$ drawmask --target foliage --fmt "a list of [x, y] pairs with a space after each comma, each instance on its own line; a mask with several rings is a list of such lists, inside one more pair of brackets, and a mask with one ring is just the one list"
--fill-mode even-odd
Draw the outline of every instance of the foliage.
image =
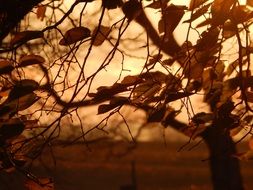
[[[105, 131], [104, 127], [112, 115], [121, 115], [122, 107], [129, 106], [144, 110], [147, 116], [147, 122], [159, 122], [165, 127], [172, 127], [186, 134], [192, 139], [203, 135], [216, 121], [227, 121], [223, 129], [232, 135], [249, 128], [243, 138], [251, 135], [253, 112], [252, 106], [253, 100], [253, 77], [251, 73], [251, 62], [253, 50], [251, 30], [253, 17], [252, 6], [252, 1], [247, 1], [247, 5], [241, 5], [237, 0], [191, 0], [188, 6], [174, 4], [167, 0], [146, 0], [142, 1], [132, 0], [127, 1], [119, 0], [108, 1], [79, 0], [70, 2], [62, 1], [41, 1], [37, 0], [22, 6], [19, 13], [20, 17], [13, 18], [15, 25], [0, 25], [1, 46], [0, 51], [1, 98], [0, 113], [0, 168], [7, 171], [14, 169], [24, 172], [28, 177], [36, 183], [29, 182], [28, 189], [53, 189], [53, 187], [37, 187], [40, 181], [26, 170], [26, 164], [37, 157], [46, 146], [60, 135], [60, 129], [65, 118], [74, 118], [82, 128], [81, 138], [85, 139], [86, 135], [92, 130]], [[98, 105], [98, 114], [105, 114], [105, 118], [91, 129], [86, 129], [83, 125], [83, 121], [79, 114], [80, 108]], [[143, 67], [137, 75], [127, 75], [128, 67], [125, 59], [136, 57], [140, 59], [145, 55]], [[100, 79], [99, 75], [109, 68], [114, 64], [119, 65], [118, 78], [109, 85], [102, 85], [104, 78]], [[14, 13], [10, 8], [14, 9], [15, 5], [6, 3], [8, 9], [0, 8], [0, 19], [2, 23], [9, 23]], [[195, 112], [192, 99], [197, 96], [203, 98], [203, 102], [209, 106], [209, 110], [199, 113]], [[185, 35], [184, 44], [178, 44], [173, 35], [181, 25], [188, 27]], [[188, 112], [189, 124], [177, 125], [177, 119], [184, 110]], [[146, 15], [154, 13], [161, 16], [155, 28]], [[243, 154], [233, 156], [241, 158], [252, 159], [252, 137], [249, 142], [251, 150]], [[40, 124], [44, 114], [54, 114], [54, 119], [45, 124]], [[137, 23], [143, 28], [138, 34], [137, 29], [132, 27]], [[132, 36], [127, 33], [136, 30]], [[99, 87], [94, 81], [101, 81]], [[191, 38], [192, 33], [198, 37]], [[129, 126], [123, 116], [126, 126]], [[139, 51], [145, 52], [140, 56]], [[39, 23], [44, 27], [32, 23]], [[16, 26], [20, 21], [20, 27]]]

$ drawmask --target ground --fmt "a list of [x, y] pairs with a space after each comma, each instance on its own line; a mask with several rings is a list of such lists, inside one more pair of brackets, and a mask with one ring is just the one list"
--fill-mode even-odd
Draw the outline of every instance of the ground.
[[[50, 151], [47, 150], [44, 155], [40, 160], [40, 165], [43, 164], [47, 167], [38, 166], [38, 162], [35, 163], [33, 169], [37, 176], [50, 176], [55, 180], [55, 190], [119, 190], [122, 186], [133, 183], [132, 176], [136, 181], [138, 190], [206, 190], [211, 189], [210, 175], [208, 165], [208, 151], [203, 143], [189, 151], [188, 149], [195, 143], [192, 143], [179, 152], [178, 150], [186, 143], [169, 143], [166, 145], [161, 142], [150, 142], [140, 143], [135, 146], [124, 142], [101, 142], [90, 144], [89, 148], [81, 144], [76, 144], [65, 147], [58, 145], [52, 149], [55, 157], [56, 163], [55, 167]], [[22, 185], [22, 175], [18, 173], [7, 174], [2, 171], [0, 173], [0, 190], [23, 190]], [[244, 183], [247, 189], [253, 189], [253, 161], [241, 162]], [[239, 151], [244, 151], [246, 144], [242, 144]]]

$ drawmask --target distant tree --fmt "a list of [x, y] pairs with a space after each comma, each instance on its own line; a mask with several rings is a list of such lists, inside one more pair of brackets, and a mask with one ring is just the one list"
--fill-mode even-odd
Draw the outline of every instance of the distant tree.
[[[83, 131], [79, 138], [85, 138], [88, 133], [93, 130], [103, 130], [102, 124], [106, 123], [113, 114], [121, 114], [121, 108], [127, 105], [145, 111], [147, 118], [147, 122], [159, 122], [165, 127], [171, 127], [189, 136], [190, 140], [201, 137], [208, 146], [210, 153], [209, 159], [212, 176], [213, 189], [218, 190], [244, 190], [239, 167], [239, 159], [252, 159], [252, 150], [239, 155], [236, 150], [236, 145], [231, 136], [244, 129], [249, 128], [248, 132], [242, 139], [251, 135], [252, 124], [253, 80], [251, 73], [251, 53], [253, 52], [251, 28], [253, 14], [252, 9], [253, 1], [248, 0], [246, 5], [242, 5], [236, 0], [191, 0], [188, 7], [170, 3], [169, 0], [78, 0], [74, 1], [54, 0], [28, 0], [24, 1], [14, 0], [0, 0], [0, 77], [1, 87], [0, 94], [1, 98], [0, 113], [0, 168], [8, 171], [14, 168], [24, 173], [31, 179], [39, 184], [45, 183], [31, 174], [25, 168], [26, 160], [36, 158], [48, 144], [59, 136], [62, 122], [66, 117], [75, 117], [79, 121]], [[98, 105], [98, 114], [107, 114], [100, 124], [91, 129], [86, 130], [79, 115], [79, 108]], [[100, 73], [107, 69], [110, 73], [110, 67], [112, 63], [121, 65], [121, 70], [118, 77], [111, 86], [100, 85], [96, 91], [92, 90], [95, 81], [99, 80]], [[126, 57], [146, 58], [145, 64], [139, 74], [126, 76], [125, 61]], [[183, 44], [179, 44], [175, 39], [175, 29], [182, 23], [188, 27]], [[193, 109], [199, 102], [191, 101], [194, 96], [202, 96], [209, 109], [198, 113]], [[45, 114], [54, 114], [54, 120], [46, 126], [38, 125], [39, 118]], [[183, 109], [187, 110], [189, 122], [185, 123], [178, 119]], [[151, 21], [150, 15], [155, 13], [160, 16], [158, 22]], [[20, 136], [26, 131], [32, 131], [33, 135]], [[92, 71], [86, 69], [90, 64], [94, 64]], [[145, 54], [139, 56], [139, 50], [146, 50]], [[36, 184], [29, 183], [30, 188], [36, 189]], [[180, 104], [179, 108], [173, 107], [175, 101]], [[98, 58], [95, 63], [91, 63], [94, 56]], [[195, 34], [197, 39], [190, 37]]]

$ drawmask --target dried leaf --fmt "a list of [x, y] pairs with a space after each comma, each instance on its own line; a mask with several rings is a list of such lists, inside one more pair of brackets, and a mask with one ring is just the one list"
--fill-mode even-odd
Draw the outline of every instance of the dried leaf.
[[170, 0], [158, 0], [154, 1], [145, 7], [150, 8], [157, 9], [166, 8], [168, 3]]
[[183, 23], [189, 23], [194, 21], [205, 14], [205, 12], [206, 14], [208, 10], [211, 5], [211, 3], [208, 4], [202, 7], [197, 10], [192, 14], [190, 19], [184, 21]]
[[39, 181], [36, 181], [29, 179], [25, 181], [25, 186], [27, 190], [54, 190], [54, 184], [51, 178], [38, 178], [37, 180]]
[[41, 20], [42, 22], [45, 16], [47, 6], [45, 5], [39, 5], [37, 8], [37, 13], [36, 11], [37, 18]]
[[25, 127], [24, 123], [19, 119], [10, 119], [10, 120], [3, 122], [1, 122], [0, 127], [0, 139], [5, 141], [6, 140], [14, 137], [20, 135], [23, 131]]
[[20, 45], [25, 43], [31, 40], [39, 38], [43, 38], [44, 35], [43, 32], [39, 31], [27, 31], [29, 30], [21, 32], [16, 33], [10, 43], [11, 46]]
[[0, 91], [0, 100], [1, 98], [2, 97], [7, 97], [9, 94], [11, 90], [12, 89], [8, 89], [6, 90]]
[[94, 46], [99, 46], [103, 44], [103, 43], [107, 38], [110, 32], [110, 27], [106, 27], [106, 26], [101, 25], [95, 29], [92, 36], [94, 37], [92, 38], [96, 38], [92, 40], [94, 40], [93, 43]]
[[239, 127], [234, 128], [229, 131], [230, 132], [230, 136], [233, 137], [237, 135], [242, 131], [243, 127], [242, 125], [237, 126]]
[[121, 7], [122, 3], [123, 4], [122, 0], [102, 0], [102, 6], [108, 9], [116, 9], [117, 7]]
[[98, 109], [98, 113], [96, 114], [102, 114], [110, 111], [118, 107], [123, 105], [129, 101], [128, 98], [120, 97], [116, 97], [112, 99], [109, 104], [105, 104], [99, 105]]
[[235, 157], [239, 159], [239, 160], [246, 161], [253, 160], [253, 150], [248, 150], [248, 151], [243, 153], [239, 153], [233, 156]]
[[208, 18], [207, 19], [203, 21], [196, 26], [196, 28], [204, 27], [208, 27], [207, 26], [212, 24], [212, 19]]
[[90, 33], [91, 33], [89, 29], [85, 27], [76, 27], [71, 29], [70, 29], [66, 32], [61, 40], [60, 40], [59, 44], [63, 46], [67, 46], [82, 40], [86, 38], [90, 37]]
[[253, 119], [253, 115], [247, 115], [247, 116], [243, 118], [243, 122], [244, 121], [248, 124], [250, 124], [251, 123]]
[[172, 93], [168, 93], [166, 99], [167, 104], [168, 102], [172, 102], [183, 98], [188, 97], [194, 94], [195, 93], [187, 92], [170, 92]]
[[141, 14], [143, 10], [142, 9], [142, 4], [140, 2], [133, 0], [135, 1], [127, 1], [127, 2], [123, 4], [122, 9], [122, 10], [126, 17], [130, 21], [137, 17]]
[[148, 113], [148, 120], [146, 121], [151, 122], [161, 122], [165, 115], [166, 111], [166, 107], [161, 105], [162, 106], [158, 106], [150, 111], [150, 113]]
[[19, 67], [24, 67], [37, 64], [41, 64], [45, 62], [45, 59], [39, 55], [36, 55], [32, 54], [30, 55], [26, 55], [20, 58], [19, 63]]
[[7, 99], [4, 103], [0, 105], [0, 114], [1, 118], [3, 116], [9, 115], [9, 117], [11, 117], [19, 111], [20, 111], [24, 110], [31, 106], [37, 101], [39, 100], [39, 96], [38, 98], [37, 95], [33, 93], [29, 93], [17, 99], [9, 100]]
[[185, 7], [183, 6], [177, 6], [172, 4], [166, 8], [163, 12], [162, 18], [161, 19], [158, 24], [158, 27], [159, 33], [165, 33], [166, 37], [170, 38], [169, 37], [177, 26], [181, 20], [184, 14]]
[[251, 10], [245, 5], [238, 5], [234, 7], [233, 7], [230, 18], [231, 18], [232, 21], [238, 24], [241, 23], [245, 22], [252, 18], [253, 16], [253, 14]]
[[189, 10], [191, 11], [195, 9], [196, 8], [197, 8], [205, 3], [207, 0], [191, 0], [189, 6]]
[[162, 54], [157, 54], [153, 56], [149, 59], [149, 60], [146, 66], [152, 66], [158, 62], [159, 61], [160, 61], [163, 56]]
[[247, 0], [246, 3], [248, 5], [253, 7], [253, 0]]
[[29, 79], [26, 79], [16, 82], [13, 87], [9, 94], [9, 96], [7, 100], [7, 101], [11, 101], [15, 99], [17, 99], [25, 95], [29, 94], [38, 89], [39, 85], [36, 81]]
[[196, 114], [195, 114], [193, 118], [192, 117], [192, 122], [194, 122], [194, 124], [203, 124], [212, 122], [214, 118], [214, 114], [210, 113], [201, 112]]
[[143, 81], [139, 76], [128, 76], [124, 77], [122, 81], [121, 80], [120, 84], [127, 85], [133, 85], [139, 83]]
[[[246, 91], [245, 94], [247, 98], [247, 102], [253, 103], [253, 92], [251, 91]], [[241, 96], [241, 98], [242, 98], [242, 97]]]
[[218, 28], [213, 28], [207, 31], [204, 31], [201, 35], [201, 40], [200, 38], [197, 42], [196, 49], [200, 51], [210, 50], [211, 49], [215, 47], [216, 47], [218, 39], [220, 33], [220, 29]]
[[9, 73], [14, 69], [12, 61], [5, 59], [1, 60], [0, 61], [0, 75], [3, 74], [8, 74]]
[[213, 26], [217, 26], [223, 24], [229, 17], [229, 16], [231, 9], [232, 5], [236, 3], [238, 1], [236, 0], [214, 0], [214, 3], [213, 1], [211, 9], [212, 17], [212, 22]]
[[252, 135], [248, 142], [248, 147], [249, 145], [250, 150], [253, 150], [253, 138]]

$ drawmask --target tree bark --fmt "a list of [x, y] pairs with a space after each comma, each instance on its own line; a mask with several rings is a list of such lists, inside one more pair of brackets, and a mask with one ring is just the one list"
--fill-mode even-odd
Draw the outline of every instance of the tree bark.
[[240, 171], [239, 160], [234, 156], [237, 152], [235, 144], [232, 139], [230, 135], [228, 130], [224, 130], [221, 124], [217, 123], [204, 132], [203, 137], [205, 141], [208, 146], [210, 154], [210, 166], [213, 188], [213, 190], [244, 190], [243, 183]]

